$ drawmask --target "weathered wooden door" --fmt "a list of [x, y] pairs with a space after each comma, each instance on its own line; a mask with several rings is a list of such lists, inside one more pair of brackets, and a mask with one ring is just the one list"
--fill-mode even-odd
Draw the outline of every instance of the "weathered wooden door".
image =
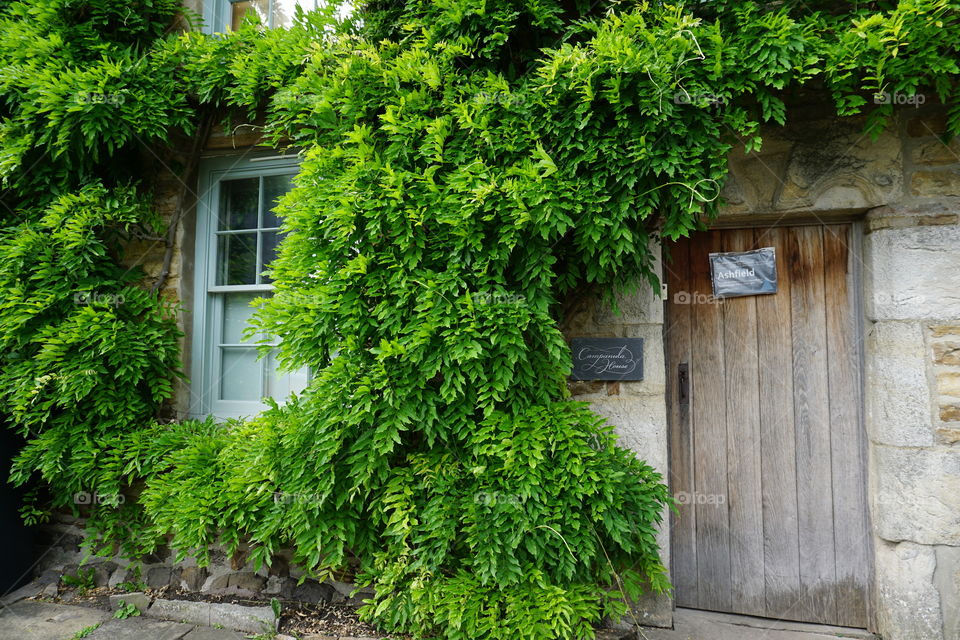
[[[862, 408], [856, 262], [851, 225], [822, 225], [706, 232], [672, 245], [666, 266], [669, 297], [667, 327], [672, 491], [680, 504], [672, 523], [672, 571], [677, 606], [854, 627], [867, 627], [868, 536]], [[712, 297], [708, 253], [776, 247], [779, 288], [776, 294], [718, 300]]]

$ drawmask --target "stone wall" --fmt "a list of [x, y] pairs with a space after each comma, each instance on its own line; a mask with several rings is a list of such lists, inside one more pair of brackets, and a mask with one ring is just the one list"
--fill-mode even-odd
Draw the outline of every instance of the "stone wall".
[[902, 126], [904, 192], [899, 200], [868, 212], [865, 225], [865, 310], [867, 318], [867, 428], [870, 445], [870, 484], [875, 541], [876, 603], [878, 629], [890, 640], [960, 639], [960, 410], [960, 231], [960, 145], [940, 140], [946, 126], [942, 114], [931, 112], [906, 118]]
[[83, 519], [60, 515], [55, 521], [42, 529], [40, 542], [45, 550], [35, 568], [43, 583], [55, 586], [62, 576], [76, 576], [81, 569], [84, 573], [93, 571], [94, 586], [115, 588], [124, 584], [130, 589], [167, 590], [204, 593], [213, 596], [234, 596], [255, 599], [291, 599], [312, 604], [325, 603], [358, 605], [373, 592], [362, 591], [354, 595], [355, 586], [347, 575], [322, 581], [306, 577], [301, 569], [290, 563], [291, 553], [287, 550], [276, 553], [270, 567], [255, 567], [243, 547], [235, 554], [229, 555], [221, 548], [211, 549], [209, 566], [200, 567], [192, 557], [178, 563], [170, 549], [162, 549], [138, 562], [133, 562], [121, 556], [91, 559], [80, 546], [84, 536]]
[[[598, 297], [588, 296], [578, 301], [564, 323], [563, 330], [567, 338], [592, 337], [642, 338], [644, 342], [643, 366], [644, 380], [628, 382], [571, 382], [569, 386], [574, 399], [590, 402], [593, 409], [615, 426], [621, 445], [630, 449], [664, 476], [665, 480], [669, 478], [668, 439], [665, 395], [666, 391], [663, 324], [664, 308], [660, 293], [654, 291], [643, 281], [637, 290], [618, 296], [617, 312]], [[612, 621], [616, 627], [628, 627], [634, 621], [651, 626], [672, 627], [672, 603], [670, 598], [651, 596], [632, 605], [633, 613], [622, 621]], [[658, 538], [663, 564], [669, 568], [670, 554], [669, 514], [665, 514]], [[659, 246], [653, 245], [653, 250], [659, 254]], [[659, 276], [662, 271], [659, 264], [656, 270]]]

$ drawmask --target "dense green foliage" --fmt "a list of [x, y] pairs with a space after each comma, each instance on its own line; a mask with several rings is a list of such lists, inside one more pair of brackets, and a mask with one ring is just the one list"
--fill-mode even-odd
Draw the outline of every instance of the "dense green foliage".
[[[957, 74], [960, 3], [940, 0], [825, 5], [815, 14], [805, 2], [768, 7], [741, 2], [670, 5], [501, 0], [370, 2], [355, 23], [332, 25], [330, 14], [316, 11], [288, 30], [264, 30], [253, 23], [223, 37], [171, 33], [172, 3], [46, 0], [9, 3], [0, 16], [4, 73], [0, 78], [0, 166], [8, 215], [0, 246], [0, 412], [30, 440], [16, 464], [14, 482], [44, 481], [53, 507], [69, 504], [77, 491], [126, 498], [91, 505], [91, 539], [103, 552], [145, 553], [166, 542], [205, 561], [210, 544], [251, 545], [255, 560], [269, 562], [281, 547], [318, 575], [348, 567], [378, 591], [364, 615], [388, 629], [451, 638], [589, 638], [602, 615], [623, 613], [619, 596], [667, 588], [654, 534], [669, 498], [660, 476], [617, 444], [609, 428], [565, 390], [570, 355], [557, 324], [564, 300], [586, 286], [616, 291], [655, 279], [652, 266], [659, 238], [685, 236], [716, 211], [728, 153], [739, 140], [758, 147], [761, 122], [785, 123], [790, 92], [815, 86], [833, 98], [842, 116], [867, 112], [870, 131], [883, 127], [893, 106], [873, 104], [873, 93], [935, 92], [949, 107], [951, 129], [960, 130]], [[176, 129], [191, 130], [206, 109], [265, 121], [269, 139], [302, 148], [302, 171], [281, 208], [287, 235], [273, 270], [277, 290], [257, 319], [262, 329], [282, 338], [282, 359], [291, 367], [310, 366], [315, 374], [306, 393], [245, 422], [160, 423], [156, 418], [172, 391], [178, 335], [169, 310], [120, 265], [126, 238], [163, 232], [148, 210], [149, 184], [134, 184], [143, 152], [164, 147]]]

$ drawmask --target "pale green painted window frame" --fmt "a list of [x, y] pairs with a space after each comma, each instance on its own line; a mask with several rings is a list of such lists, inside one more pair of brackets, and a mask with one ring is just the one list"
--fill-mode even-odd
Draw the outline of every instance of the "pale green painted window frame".
[[[230, 23], [232, 15], [231, 5], [235, 3], [231, 0], [205, 0], [203, 6], [204, 32], [212, 34], [224, 32], [224, 27]], [[267, 28], [274, 28], [274, 8], [275, 0], [269, 0], [268, 11], [268, 21]], [[319, 6], [318, 0], [313, 0], [313, 10]], [[308, 0], [302, 0], [299, 4], [304, 5], [311, 4]], [[306, 10], [312, 10], [307, 7]]]
[[[195, 244], [195, 260], [191, 376], [191, 397], [190, 416], [197, 417], [212, 415], [219, 419], [235, 418], [255, 415], [267, 408], [267, 403], [220, 399], [221, 361], [219, 354], [222, 316], [223, 296], [218, 294], [233, 292], [270, 292], [274, 287], [269, 284], [239, 285], [216, 285], [218, 216], [220, 197], [220, 184], [226, 180], [287, 174], [294, 175], [299, 171], [299, 158], [295, 156], [261, 156], [239, 158], [229, 157], [206, 160], [201, 163], [199, 175], [199, 195], [197, 206]], [[261, 367], [260, 385], [263, 390], [264, 380]], [[274, 398], [279, 402], [285, 398]]]

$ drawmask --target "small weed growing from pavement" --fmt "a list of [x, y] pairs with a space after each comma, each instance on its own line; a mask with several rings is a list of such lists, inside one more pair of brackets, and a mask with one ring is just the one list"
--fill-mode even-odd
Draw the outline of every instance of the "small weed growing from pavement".
[[84, 638], [88, 636], [101, 626], [101, 622], [93, 625], [86, 627], [78, 631], [72, 636], [71, 640], [78, 640]]
[[78, 595], [84, 595], [86, 592], [95, 587], [95, 573], [92, 568], [87, 570], [78, 570], [75, 576], [65, 575], [62, 577], [62, 581], [66, 586], [76, 588]]
[[114, 615], [114, 619], [125, 619], [133, 617], [137, 617], [141, 615], [140, 611], [134, 604], [121, 600], [120, 605]]

